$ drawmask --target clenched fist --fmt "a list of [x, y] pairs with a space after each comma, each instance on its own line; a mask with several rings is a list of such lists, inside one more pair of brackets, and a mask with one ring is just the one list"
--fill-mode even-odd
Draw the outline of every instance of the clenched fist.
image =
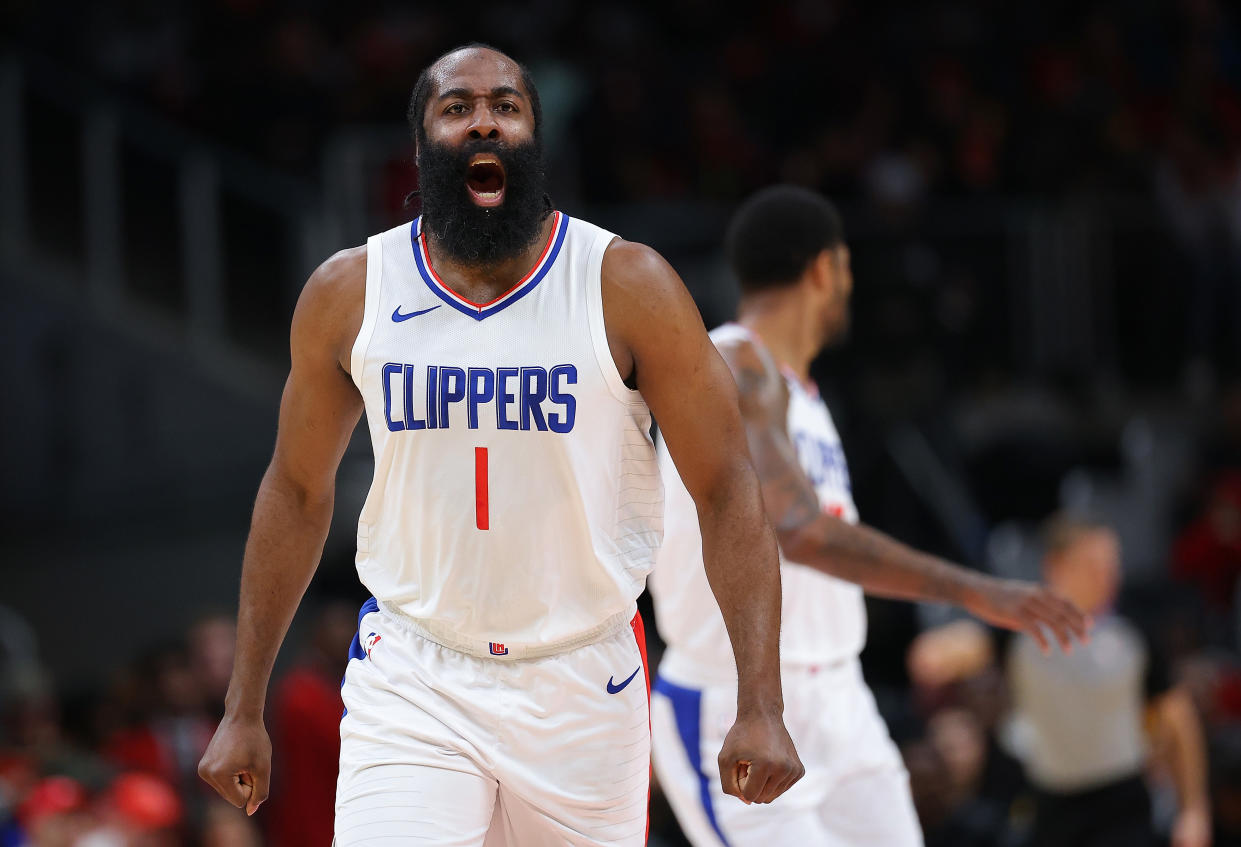
[[198, 766], [198, 774], [226, 800], [238, 808], [245, 807], [247, 815], [252, 815], [267, 798], [269, 789], [271, 757], [271, 743], [261, 718], [253, 720], [239, 720], [226, 715], [213, 737]]
[[739, 717], [727, 735], [718, 759], [724, 792], [740, 798], [745, 803], [769, 803], [777, 798], [801, 778], [805, 771], [780, 715], [761, 715], [753, 717]]

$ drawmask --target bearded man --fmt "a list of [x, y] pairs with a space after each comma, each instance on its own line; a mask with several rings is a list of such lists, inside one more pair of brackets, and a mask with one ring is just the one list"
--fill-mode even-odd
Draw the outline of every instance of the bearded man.
[[636, 604], [662, 536], [662, 485], [650, 425], [654, 414], [701, 521], [705, 570], [729, 632], [738, 675], [736, 718], [719, 755], [722, 789], [749, 803], [770, 803], [804, 772], [782, 720], [779, 647], [780, 577], [777, 547], [746, 446], [735, 385], [677, 274], [655, 251], [558, 212], [545, 194], [538, 94], [523, 66], [491, 47], [472, 45], [444, 54], [421, 75], [410, 100], [423, 210], [421, 217], [333, 256], [312, 275], [299, 300], [291, 330], [292, 367], [283, 395], [274, 457], [260, 487], [243, 564], [236, 659], [223, 720], [199, 768], [223, 797], [252, 813], [267, 796], [271, 748], [261, 715], [275, 655], [319, 558], [332, 513], [334, 472], [364, 409], [375, 454], [375, 477], [358, 522], [356, 569], [373, 596], [363, 607], [345, 678], [335, 833], [337, 847], [411, 840], [442, 845], [638, 845], [645, 842], [649, 785], [649, 674]]

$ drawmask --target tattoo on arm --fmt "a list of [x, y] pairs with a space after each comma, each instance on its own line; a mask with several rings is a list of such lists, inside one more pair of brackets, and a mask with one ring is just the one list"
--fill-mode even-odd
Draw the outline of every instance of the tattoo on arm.
[[874, 593], [908, 599], [961, 603], [968, 583], [976, 577], [970, 572], [906, 546], [869, 527], [849, 524], [823, 514], [815, 489], [803, 471], [787, 429], [788, 389], [776, 366], [747, 341], [722, 348], [722, 352], [735, 377], [749, 448], [762, 488], [767, 515], [784, 543], [792, 545], [790, 558], [859, 585]]
[[763, 357], [748, 341], [722, 350], [736, 381], [751, 457], [760, 481], [769, 518], [777, 531], [791, 531], [815, 519], [821, 511], [817, 495], [802, 469], [787, 431], [788, 389], [774, 364]]
[[756, 458], [756, 464], [760, 464], [759, 477], [771, 521], [778, 531], [793, 530], [817, 518], [821, 511], [817, 498], [807, 485], [800, 471], [789, 467], [783, 462], [762, 463]]

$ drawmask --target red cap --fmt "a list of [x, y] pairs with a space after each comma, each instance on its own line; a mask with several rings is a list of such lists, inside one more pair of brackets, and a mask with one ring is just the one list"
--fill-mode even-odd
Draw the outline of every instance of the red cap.
[[154, 830], [167, 828], [176, 825], [181, 817], [181, 804], [175, 792], [168, 784], [156, 777], [141, 773], [125, 773], [115, 779], [109, 793], [110, 804], [117, 813], [132, 825], [144, 830]]
[[19, 806], [17, 816], [24, 828], [28, 829], [45, 817], [72, 811], [83, 808], [87, 800], [86, 790], [75, 780], [65, 776], [52, 776], [44, 779], [36, 784]]

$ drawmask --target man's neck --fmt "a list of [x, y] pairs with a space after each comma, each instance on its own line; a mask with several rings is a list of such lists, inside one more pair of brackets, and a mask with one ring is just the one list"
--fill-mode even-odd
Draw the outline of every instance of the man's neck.
[[556, 219], [555, 214], [549, 214], [541, 225], [537, 236], [530, 245], [514, 255], [486, 265], [468, 264], [455, 261], [440, 248], [430, 232], [426, 232], [427, 249], [432, 267], [442, 282], [459, 295], [476, 303], [487, 303], [511, 289], [518, 281], [534, 267], [551, 235]]
[[759, 337], [778, 362], [804, 381], [810, 380], [810, 364], [819, 353], [820, 343], [813, 316], [809, 314], [800, 301], [792, 292], [780, 291], [748, 295], [742, 299], [737, 321]]

